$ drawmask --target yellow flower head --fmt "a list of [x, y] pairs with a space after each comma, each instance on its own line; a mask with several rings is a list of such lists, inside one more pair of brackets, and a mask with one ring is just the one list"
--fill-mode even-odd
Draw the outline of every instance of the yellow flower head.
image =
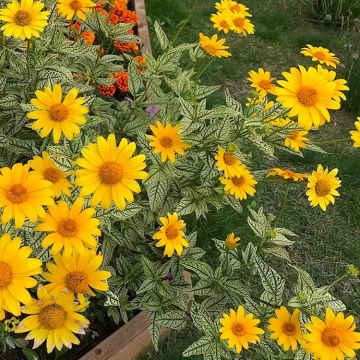
[[47, 263], [48, 274], [44, 272], [43, 277], [51, 283], [44, 287], [51, 293], [55, 293], [61, 291], [66, 291], [71, 293], [78, 298], [80, 303], [84, 303], [85, 301], [84, 295], [95, 296], [93, 290], [104, 291], [108, 291], [108, 285], [105, 281], [112, 276], [109, 271], [101, 271], [99, 269], [103, 261], [103, 256], [92, 250], [85, 249], [81, 252], [75, 251], [71, 254], [56, 254], [53, 256], [55, 263]]
[[32, 99], [31, 104], [38, 109], [27, 114], [28, 119], [36, 120], [32, 125], [32, 130], [40, 130], [40, 136], [45, 137], [49, 135], [52, 130], [53, 134], [54, 143], [59, 143], [62, 132], [67, 139], [72, 140], [75, 134], [79, 134], [80, 130], [78, 126], [83, 124], [87, 121], [84, 115], [88, 113], [88, 108], [82, 104], [86, 103], [83, 97], [77, 98], [79, 90], [75, 88], [69, 91], [63, 99], [63, 94], [61, 85], [55, 84], [53, 89], [46, 87], [44, 91], [38, 90], [35, 92], [36, 98]]
[[269, 325], [268, 327], [271, 332], [271, 339], [277, 340], [278, 345], [282, 347], [286, 352], [291, 348], [294, 352], [297, 348], [297, 343], [302, 344], [302, 335], [300, 322], [299, 317], [300, 314], [299, 309], [295, 309], [292, 315], [283, 305], [281, 308], [275, 310], [276, 317], [269, 319]]
[[346, 100], [346, 97], [343, 91], [348, 91], [350, 90], [345, 79], [336, 79], [336, 72], [322, 67], [323, 66], [319, 65], [318, 64], [317, 69], [319, 73], [326, 77], [326, 78], [329, 82], [333, 82], [335, 86], [333, 97], [336, 101], [340, 102], [342, 98], [342, 100]]
[[230, 48], [229, 47], [224, 45], [225, 41], [225, 39], [219, 39], [218, 41], [218, 37], [216, 34], [214, 35], [210, 38], [201, 33], [199, 34], [200, 42], [200, 47], [208, 54], [213, 57], [227, 57], [231, 56], [231, 52], [225, 51]]
[[307, 343], [304, 347], [309, 352], [314, 355], [316, 359], [323, 360], [342, 360], [346, 357], [353, 358], [356, 356], [355, 350], [360, 349], [360, 332], [355, 331], [356, 324], [353, 316], [345, 317], [343, 312], [335, 314], [333, 310], [329, 308], [327, 308], [324, 320], [314, 316], [311, 317], [311, 323], [307, 324], [306, 327], [310, 333], [304, 335], [304, 338]]
[[50, 181], [53, 185], [53, 191], [55, 196], [59, 197], [62, 193], [70, 197], [70, 189], [72, 185], [70, 183], [67, 179], [68, 175], [57, 167], [54, 161], [50, 158], [48, 153], [44, 151], [41, 156], [36, 156], [31, 160], [27, 162], [33, 170], [40, 176], [45, 180]]
[[0, 21], [6, 22], [1, 28], [1, 29], [7, 37], [13, 36], [15, 38], [19, 38], [22, 40], [29, 39], [33, 36], [38, 38], [48, 23], [47, 20], [49, 15], [49, 11], [42, 11], [44, 5], [41, 1], [25, 0], [21, 0], [19, 4], [18, 0], [14, 0], [8, 4], [6, 8], [0, 10]]
[[225, 193], [228, 193], [238, 199], [242, 200], [247, 199], [247, 195], [254, 196], [256, 191], [254, 186], [257, 182], [252, 175], [245, 165], [241, 165], [239, 174], [236, 176], [228, 178], [224, 177], [220, 177], [220, 182], [224, 185], [224, 189]]
[[354, 147], [360, 147], [360, 117], [358, 117], [354, 124], [355, 124], [355, 126], [356, 130], [354, 130], [350, 131], [351, 137], [354, 143], [353, 144]]
[[309, 199], [311, 206], [315, 207], [319, 205], [323, 211], [326, 211], [327, 206], [331, 203], [334, 204], [335, 200], [334, 196], [339, 196], [340, 194], [336, 189], [340, 187], [341, 181], [336, 176], [338, 172], [338, 169], [334, 169], [329, 172], [328, 168], [324, 169], [322, 165], [318, 165], [317, 170], [312, 173], [308, 178], [308, 190], [306, 193]]
[[227, 235], [225, 242], [225, 247], [230, 250], [234, 249], [239, 245], [240, 237], [235, 237], [234, 233], [231, 233]]
[[227, 12], [219, 12], [215, 14], [212, 14], [211, 16], [211, 20], [214, 24], [213, 27], [219, 31], [224, 31], [225, 35], [226, 34], [229, 32], [230, 28], [230, 24], [231, 20], [230, 21], [231, 12], [230, 14]]
[[51, 252], [54, 254], [59, 253], [64, 247], [64, 255], [71, 255], [74, 249], [82, 253], [85, 248], [95, 249], [97, 245], [96, 237], [101, 234], [99, 227], [100, 223], [99, 219], [93, 218], [96, 209], [90, 208], [82, 209], [84, 204], [83, 198], [78, 198], [70, 208], [65, 201], [62, 200], [48, 208], [48, 212], [43, 218], [41, 224], [37, 225], [36, 230], [51, 233], [44, 238], [42, 245], [45, 248], [52, 246]]
[[301, 173], [295, 172], [291, 170], [278, 168], [272, 168], [266, 176], [266, 178], [270, 177], [271, 176], [276, 176], [281, 177], [286, 180], [292, 180], [296, 182], [298, 181], [302, 181], [308, 178], [310, 174], [305, 173]]
[[336, 68], [336, 65], [340, 63], [340, 60], [336, 57], [334, 53], [330, 52], [327, 48], [321, 47], [315, 47], [309, 44], [306, 47], [302, 48], [301, 52], [299, 52], [305, 56], [310, 57], [311, 57], [313, 62], [319, 62], [326, 65]]
[[292, 124], [296, 124], [289, 118], [279, 118], [275, 119], [270, 122], [272, 126], [279, 127], [283, 128], [288, 126]]
[[220, 330], [221, 336], [219, 337], [223, 340], [227, 340], [229, 348], [231, 349], [235, 347], [237, 353], [241, 352], [243, 348], [247, 350], [249, 348], [249, 344], [254, 344], [260, 341], [259, 335], [264, 334], [263, 330], [257, 326], [261, 321], [255, 318], [254, 318], [253, 314], [245, 314], [245, 309], [240, 305], [236, 311], [230, 308], [230, 314], [225, 313], [220, 320], [222, 326]]
[[220, 12], [224, 12], [228, 11], [241, 14], [242, 16], [247, 17], [251, 17], [252, 15], [246, 10], [249, 10], [246, 6], [233, 0], [221, 0], [221, 2], [215, 4], [216, 9]]
[[271, 82], [273, 82], [274, 78], [271, 78], [271, 75], [269, 71], [265, 71], [263, 68], [259, 68], [257, 72], [252, 70], [248, 73], [250, 78], [246, 79], [251, 82], [251, 87], [255, 88], [257, 92], [259, 92], [261, 98], [265, 97], [268, 93], [273, 94], [275, 93], [275, 85]]
[[96, 6], [96, 5], [93, 1], [89, 0], [59, 0], [58, 3], [57, 8], [60, 15], [64, 17], [68, 20], [72, 20], [75, 16], [84, 21], [86, 20], [86, 13], [90, 12], [92, 8]]
[[307, 131], [297, 130], [292, 130], [290, 134], [286, 137], [284, 142], [285, 146], [286, 146], [290, 148], [296, 152], [300, 152], [300, 149], [306, 148], [307, 144], [310, 140], [306, 137], [308, 133]]
[[123, 210], [126, 206], [126, 201], [131, 204], [134, 200], [134, 193], [138, 193], [142, 190], [136, 180], [141, 179], [146, 179], [148, 175], [144, 170], [146, 166], [145, 159], [145, 155], [141, 155], [133, 156], [136, 149], [136, 145], [133, 141], [129, 143], [127, 139], [122, 138], [119, 145], [117, 146], [114, 134], [110, 134], [107, 139], [99, 136], [96, 144], [90, 144], [82, 150], [83, 158], [76, 159], [76, 164], [83, 168], [76, 171], [76, 184], [82, 188], [82, 194], [86, 196], [92, 195], [91, 205], [98, 205], [101, 201], [101, 206], [106, 209], [114, 202], [118, 209]]
[[3, 234], [0, 239], [0, 319], [3, 320], [5, 316], [4, 310], [9, 312], [16, 316], [20, 316], [21, 312], [20, 303], [27, 304], [32, 300], [27, 288], [36, 287], [37, 282], [32, 276], [40, 274], [42, 272], [40, 260], [29, 257], [32, 252], [31, 248], [27, 246], [21, 247], [21, 240], [18, 236], [12, 240], [10, 234]]
[[251, 21], [245, 17], [242, 13], [235, 13], [233, 12], [229, 18], [230, 22], [230, 30], [234, 31], [235, 32], [244, 36], [255, 33], [255, 28]]
[[158, 232], [153, 235], [153, 239], [158, 240], [155, 246], [160, 247], [165, 246], [164, 255], [170, 257], [174, 254], [175, 250], [179, 256], [183, 253], [183, 248], [189, 246], [189, 245], [184, 236], [185, 235], [183, 230], [186, 226], [183, 220], [179, 220], [177, 212], [172, 214], [168, 213], [168, 217], [161, 217], [160, 221], [163, 225]]
[[153, 135], [146, 135], [151, 140], [150, 144], [154, 149], [153, 151], [160, 154], [162, 162], [165, 162], [168, 158], [173, 164], [175, 161], [175, 153], [181, 156], [185, 155], [184, 149], [191, 147], [183, 141], [180, 132], [180, 125], [178, 124], [173, 127], [170, 123], [166, 123], [165, 127], [160, 121], [157, 121], [156, 125], [149, 125]]
[[228, 177], [241, 176], [243, 169], [241, 161], [236, 157], [230, 153], [225, 151], [223, 148], [219, 147], [217, 154], [215, 155], [216, 165], [219, 171], [223, 171], [225, 177]]
[[72, 344], [79, 345], [80, 342], [74, 334], [85, 334], [84, 329], [88, 327], [89, 321], [82, 315], [78, 313], [85, 306], [75, 304], [71, 293], [61, 292], [54, 294], [49, 294], [43, 286], [39, 286], [37, 292], [38, 299], [32, 299], [31, 303], [26, 305], [23, 312], [30, 315], [23, 319], [15, 331], [17, 333], [29, 332], [26, 337], [27, 340], [34, 340], [34, 344], [33, 348], [39, 347], [42, 343], [46, 341], [47, 352], [51, 353], [55, 347], [60, 351], [63, 347], [71, 348]]
[[316, 128], [330, 121], [330, 115], [328, 110], [335, 110], [340, 108], [340, 102], [335, 99], [335, 90], [336, 84], [329, 81], [323, 74], [313, 67], [306, 69], [302, 66], [299, 66], [299, 69], [294, 67], [290, 69], [290, 72], [284, 72], [283, 75], [286, 80], [279, 80], [278, 83], [283, 88], [277, 88], [276, 93], [278, 95], [277, 100], [280, 101], [285, 108], [290, 109], [289, 116], [298, 116], [299, 127], [309, 130], [314, 126]]
[[45, 213], [43, 206], [54, 204], [53, 198], [54, 194], [52, 188], [52, 183], [45, 180], [35, 172], [29, 171], [29, 165], [24, 165], [17, 163], [10, 168], [6, 167], [0, 169], [0, 208], [3, 208], [2, 221], [3, 225], [7, 223], [13, 218], [15, 221], [15, 227], [20, 228], [24, 222], [25, 218], [29, 218], [32, 222], [36, 222], [39, 216], [43, 216]]

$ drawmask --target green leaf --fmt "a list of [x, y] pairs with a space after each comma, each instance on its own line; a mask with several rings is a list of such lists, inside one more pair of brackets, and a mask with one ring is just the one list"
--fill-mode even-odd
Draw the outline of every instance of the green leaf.
[[136, 293], [139, 294], [150, 291], [151, 290], [155, 287], [156, 283], [152, 278], [146, 278], [144, 281], [137, 290]]
[[185, 312], [180, 310], [174, 310], [169, 312], [162, 315], [158, 315], [157, 320], [160, 324], [161, 325], [175, 330], [179, 330], [185, 327], [187, 323], [187, 316]]
[[207, 263], [191, 258], [184, 258], [186, 259], [181, 259], [181, 265], [185, 267], [188, 270], [196, 274], [201, 278], [208, 278], [213, 276], [214, 272], [212, 268]]
[[182, 354], [184, 357], [188, 357], [196, 355], [202, 355], [207, 352], [210, 351], [211, 345], [213, 341], [212, 338], [206, 336], [201, 338], [188, 347]]
[[155, 21], [154, 26], [155, 32], [161, 48], [163, 50], [165, 50], [170, 47], [170, 43], [168, 38], [164, 31], [163, 30], [159, 22], [157, 21]]
[[150, 335], [152, 341], [154, 346], [155, 350], [158, 351], [158, 346], [160, 338], [160, 325], [157, 320], [158, 315], [157, 314], [156, 312], [150, 312], [149, 315], [150, 324], [149, 324], [148, 328]]
[[145, 182], [145, 187], [149, 200], [149, 204], [152, 211], [158, 211], [163, 205], [165, 201], [167, 195], [170, 188], [170, 181], [164, 176], [156, 176], [156, 182], [154, 177], [151, 181]]
[[130, 93], [135, 97], [136, 97], [142, 87], [142, 82], [140, 74], [136, 67], [135, 60], [131, 61], [130, 62], [128, 66], [128, 75], [129, 73], [128, 81], [128, 85]]
[[151, 278], [151, 279], [155, 279], [157, 278], [157, 274], [155, 264], [150, 261], [146, 256], [142, 255], [141, 258], [141, 260], [145, 276]]
[[26, 359], [27, 360], [39, 360], [39, 357], [37, 353], [33, 350], [29, 348], [22, 348], [22, 352]]

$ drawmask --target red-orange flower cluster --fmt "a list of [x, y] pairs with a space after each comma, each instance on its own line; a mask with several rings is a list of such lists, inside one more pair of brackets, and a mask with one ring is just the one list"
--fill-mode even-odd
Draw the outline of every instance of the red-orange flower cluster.
[[94, 33], [90, 31], [85, 31], [87, 32], [82, 32], [80, 35], [80, 37], [84, 39], [84, 43], [88, 45], [92, 45], [94, 42], [96, 37]]
[[111, 97], [115, 94], [116, 88], [114, 84], [110, 84], [112, 85], [100, 85], [98, 86], [98, 90], [100, 94], [106, 97]]
[[138, 17], [135, 11], [133, 11], [126, 9], [122, 15], [120, 17], [120, 22], [123, 23], [132, 23], [136, 25], [138, 22]]
[[134, 58], [137, 64], [137, 71], [142, 72], [144, 69], [146, 62], [146, 58], [144, 56], [140, 55]]
[[113, 75], [116, 79], [116, 84], [120, 92], [125, 93], [129, 91], [128, 84], [128, 73], [126, 72], [116, 72], [118, 73], [113, 73]]

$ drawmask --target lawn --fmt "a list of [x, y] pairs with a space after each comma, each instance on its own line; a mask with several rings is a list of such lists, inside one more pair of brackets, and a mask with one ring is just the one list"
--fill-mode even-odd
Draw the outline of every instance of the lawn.
[[[291, 250], [291, 256], [294, 264], [299, 264], [312, 275], [319, 285], [330, 283], [335, 277], [344, 273], [346, 264], [353, 263], [360, 268], [360, 191], [360, 151], [353, 148], [350, 141], [337, 144], [330, 143], [334, 139], [347, 138], [356, 118], [354, 103], [333, 115], [332, 123], [322, 128], [316, 138], [325, 143], [321, 146], [329, 153], [321, 154], [305, 151], [303, 158], [281, 154], [279, 162], [282, 166], [309, 171], [321, 163], [331, 168], [338, 168], [340, 177], [342, 181], [341, 196], [325, 213], [318, 208], [314, 209], [309, 206], [303, 187], [291, 187], [285, 208], [283, 208], [285, 185], [262, 182], [257, 188], [259, 203], [250, 204], [257, 207], [263, 206], [278, 215], [283, 214], [277, 220], [279, 226], [287, 227], [301, 236]], [[230, 43], [233, 56], [229, 59], [215, 61], [207, 71], [203, 81], [209, 84], [222, 84], [224, 88], [228, 87], [234, 96], [244, 101], [249, 90], [246, 79], [248, 70], [263, 67], [271, 71], [275, 77], [279, 77], [282, 71], [298, 64], [310, 65], [311, 61], [303, 58], [299, 53], [300, 48], [308, 44], [328, 47], [342, 59], [345, 67], [351, 66], [360, 43], [358, 35], [354, 35], [346, 29], [342, 29], [313, 20], [299, 1], [289, 0], [243, 0], [250, 9], [256, 29], [256, 35], [247, 37], [232, 37]], [[199, 31], [208, 35], [214, 33], [209, 18], [214, 11], [214, 0], [146, 0], [148, 19], [151, 25], [157, 18], [171, 39], [183, 24], [183, 31], [177, 36], [177, 42], [196, 42]], [[207, 220], [201, 219], [197, 224], [201, 246], [216, 256], [211, 238], [224, 238], [230, 230], [245, 239], [251, 235], [246, 223], [246, 212], [241, 216], [223, 209], [221, 214], [210, 213]], [[159, 353], [146, 354], [143, 359], [160, 360], [182, 360], [181, 351], [197, 336], [193, 329], [188, 329], [163, 342]], [[360, 305], [358, 301], [360, 290], [359, 281], [342, 282], [337, 289], [337, 293], [346, 303], [350, 312], [360, 318]], [[215, 103], [224, 101], [220, 90], [211, 100]], [[158, 48], [154, 43], [154, 53]]]

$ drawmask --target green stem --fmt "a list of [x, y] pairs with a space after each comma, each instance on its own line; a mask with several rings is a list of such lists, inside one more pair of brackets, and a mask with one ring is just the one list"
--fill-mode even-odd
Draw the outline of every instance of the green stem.
[[285, 191], [283, 200], [281, 208], [278, 216], [276, 217], [275, 224], [281, 219], [285, 210], [286, 205], [288, 197], [290, 186], [290, 184], [287, 184]]
[[326, 286], [326, 288], [328, 291], [336, 285], [348, 277], [348, 274], [343, 274], [343, 275], [339, 277], [339, 278], [335, 280], [330, 284]]
[[213, 63], [214, 59], [215, 58], [211, 58], [207, 65], [205, 65], [203, 69], [200, 72], [197, 77], [195, 82], [197, 83], [202, 75], [203, 75], [212, 63]]

